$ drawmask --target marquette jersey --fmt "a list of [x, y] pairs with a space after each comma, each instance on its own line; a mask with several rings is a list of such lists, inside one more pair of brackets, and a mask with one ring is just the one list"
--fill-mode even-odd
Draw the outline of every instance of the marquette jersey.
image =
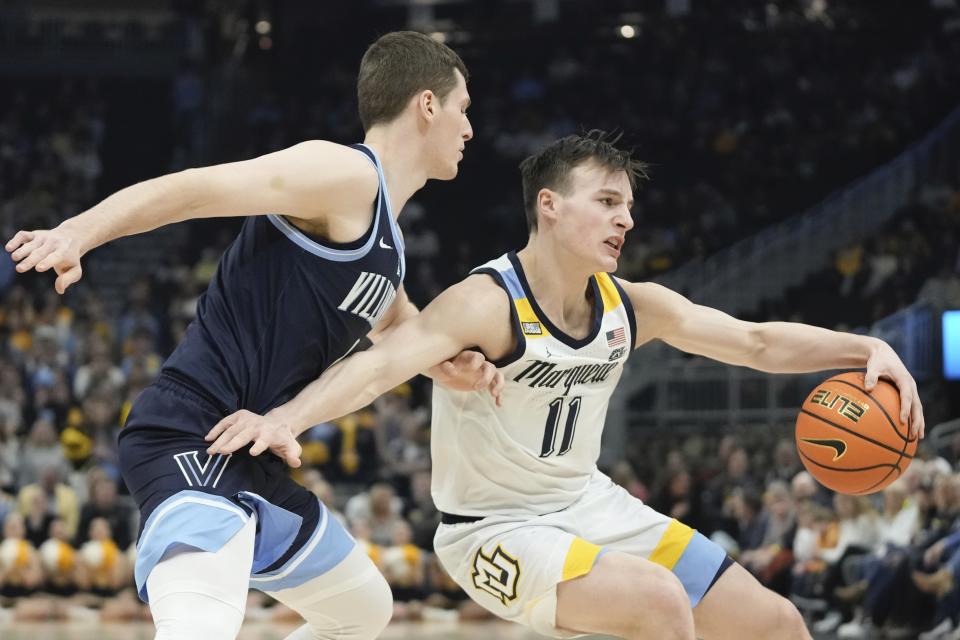
[[[337, 244], [308, 236], [280, 215], [247, 217], [236, 240], [228, 247], [206, 292], [199, 299], [196, 319], [187, 329], [185, 338], [162, 367], [161, 378], [187, 387], [225, 415], [242, 408], [262, 414], [290, 399], [334, 362], [348, 353], [376, 324], [394, 300], [404, 276], [403, 241], [391, 211], [385, 178], [376, 154], [365, 145], [352, 146], [368, 157], [380, 177], [373, 221], [364, 236], [353, 243]], [[173, 416], [167, 421], [155, 412], [139, 412], [135, 406], [123, 434], [141, 427], [185, 428], [183, 421]], [[213, 425], [197, 425], [193, 428], [205, 431]]]
[[636, 327], [633, 309], [621, 287], [606, 273], [595, 274], [590, 281], [594, 306], [590, 334], [579, 340], [569, 337], [551, 323], [532, 296], [517, 255], [510, 253], [472, 271], [491, 275], [512, 299], [511, 314], [517, 346], [513, 354], [495, 363], [506, 379], [500, 408], [486, 392], [460, 392], [434, 386], [432, 427], [433, 497], [440, 511], [467, 516], [544, 514], [566, 508], [582, 495], [596, 466], [607, 407], [633, 344]]

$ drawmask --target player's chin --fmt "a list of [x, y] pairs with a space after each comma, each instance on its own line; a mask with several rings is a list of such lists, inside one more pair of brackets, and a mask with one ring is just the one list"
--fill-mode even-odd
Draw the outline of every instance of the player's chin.
[[457, 177], [459, 170], [458, 164], [454, 163], [452, 165], [444, 167], [436, 171], [432, 178], [438, 180], [447, 181], [452, 180]]
[[616, 271], [618, 267], [618, 258], [607, 255], [601, 257], [599, 261], [600, 268], [598, 271], [606, 272], [610, 273]]

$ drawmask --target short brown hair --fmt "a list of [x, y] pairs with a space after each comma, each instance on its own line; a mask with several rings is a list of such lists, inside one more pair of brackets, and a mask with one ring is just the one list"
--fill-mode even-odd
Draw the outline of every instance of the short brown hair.
[[523, 197], [529, 233], [537, 230], [537, 203], [540, 190], [546, 188], [562, 193], [569, 188], [570, 173], [578, 166], [592, 160], [609, 171], [625, 171], [629, 179], [631, 188], [635, 188], [639, 179], [647, 179], [648, 164], [632, 157], [632, 152], [615, 147], [622, 135], [612, 135], [596, 129], [581, 135], [572, 135], [556, 140], [538, 153], [523, 160], [520, 165], [523, 184]]
[[448, 47], [421, 33], [409, 31], [400, 31], [384, 35], [370, 45], [362, 59], [357, 83], [359, 114], [364, 131], [377, 124], [393, 120], [400, 114], [411, 97], [424, 90], [432, 90], [442, 103], [456, 85], [455, 68], [468, 80], [467, 69], [458, 54]]

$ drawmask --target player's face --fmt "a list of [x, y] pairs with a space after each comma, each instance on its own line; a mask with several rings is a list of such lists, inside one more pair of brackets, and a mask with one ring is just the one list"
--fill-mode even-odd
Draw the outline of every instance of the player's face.
[[633, 198], [629, 179], [625, 171], [612, 171], [590, 161], [575, 168], [572, 173], [569, 193], [561, 197], [557, 229], [561, 233], [565, 247], [596, 272], [611, 272], [616, 271], [626, 234], [634, 225], [631, 213]]
[[428, 146], [430, 153], [430, 178], [445, 180], [453, 179], [458, 174], [458, 164], [462, 160], [466, 142], [473, 137], [473, 131], [466, 112], [471, 103], [463, 75], [455, 69], [457, 85], [446, 97], [430, 124]]

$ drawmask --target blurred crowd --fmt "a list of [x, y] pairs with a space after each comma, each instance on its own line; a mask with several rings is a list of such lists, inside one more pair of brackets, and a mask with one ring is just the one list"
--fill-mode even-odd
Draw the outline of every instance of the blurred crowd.
[[[556, 38], [531, 29], [526, 39], [479, 40], [461, 49], [473, 74], [471, 115], [476, 133], [455, 188], [432, 186], [403, 213], [412, 297], [422, 304], [473, 266], [523, 241], [517, 162], [546, 142], [582, 126], [624, 129], [653, 169], [654, 180], [638, 194], [637, 223], [623, 257], [623, 276], [643, 279], [717, 249], [804, 207], [900, 151], [934, 125], [960, 97], [960, 37], [932, 2], [893, 20], [885, 9], [854, 2], [700, 3], [686, 15], [651, 14], [636, 24], [639, 36], [600, 47], [588, 39]], [[122, 291], [107, 291], [88, 278], [63, 299], [53, 292], [49, 275], [16, 276], [8, 258], [0, 259], [0, 617], [133, 619], [148, 615], [131, 587], [139, 517], [118, 473], [116, 437], [136, 396], [152, 379], [194, 314], [195, 305], [231, 235], [227, 221], [195, 223], [193, 238], [157, 264], [127, 266], [139, 274]], [[927, 451], [883, 494], [860, 499], [828, 494], [802, 470], [791, 440], [767, 424], [729, 434], [636, 434], [623, 459], [606, 470], [632, 494], [713, 537], [769, 587], [796, 598], [819, 629], [864, 638], [877, 628], [934, 639], [956, 634], [960, 609], [960, 440], [946, 452]], [[472, 618], [486, 616], [446, 575], [432, 554], [432, 535], [440, 517], [430, 497], [429, 389], [417, 381], [391, 391], [369, 408], [304, 434], [304, 467], [293, 475], [334, 510], [378, 565], [394, 589], [398, 618]], [[764, 309], [765, 317], [786, 316], [828, 326], [864, 324], [917, 299], [960, 307], [958, 238], [960, 197], [954, 187], [927, 188], [879, 234], [838, 253], [833, 267]], [[0, 108], [0, 234], [5, 240], [18, 228], [48, 227], [103, 198], [102, 172], [111, 159], [103, 145], [107, 122], [103, 95], [95, 82], [49, 82], [15, 90]], [[171, 89], [178, 148], [164, 150], [177, 168], [199, 153], [245, 158], [316, 136], [350, 143], [361, 138], [352, 101], [356, 51], [349, 60], [329, 59], [329, 74], [293, 64], [241, 112], [244, 133], [215, 153], [207, 148], [215, 124], [196, 120], [210, 94], [202, 65], [185, 64]], [[293, 615], [253, 593], [249, 615], [281, 620]]]
[[873, 235], [860, 238], [857, 242], [836, 252], [831, 265], [807, 278], [805, 282], [782, 293], [778, 298], [765, 301], [754, 319], [765, 320], [780, 318], [842, 329], [865, 327], [915, 302], [923, 302], [935, 309], [960, 309], [960, 190], [954, 185], [928, 185], [920, 190], [913, 201], [895, 213], [887, 223]]
[[[557, 24], [533, 25], [498, 20], [496, 8], [482, 18], [468, 43], [456, 46], [470, 69], [471, 119], [475, 131], [454, 189], [432, 187], [417, 195], [412, 207], [445, 241], [428, 243], [422, 250], [434, 266], [424, 283], [416, 282], [427, 300], [441, 287], [493, 254], [521, 243], [525, 235], [517, 167], [520, 160], [558, 136], [596, 127], [622, 130], [640, 158], [652, 163], [651, 180], [637, 194], [636, 223], [621, 260], [621, 272], [628, 277], [647, 278], [713, 252], [764, 226], [802, 211], [831, 192], [892, 157], [933, 127], [960, 98], [960, 30], [951, 27], [951, 10], [942, 11], [920, 1], [907, 6], [854, 2], [696, 2], [685, 17], [645, 10], [631, 39], [616, 38], [615, 25], [597, 24], [598, 18], [565, 5]], [[352, 100], [355, 60], [345, 57], [320, 79], [309, 65], [293, 65], [278, 52], [276, 67], [267, 66], [240, 121], [246, 134], [234, 138], [236, 157], [251, 157], [310, 137], [352, 142], [361, 138]], [[316, 59], [332, 62], [338, 54], [327, 46]], [[309, 57], [311, 49], [302, 43], [295, 54]]]

